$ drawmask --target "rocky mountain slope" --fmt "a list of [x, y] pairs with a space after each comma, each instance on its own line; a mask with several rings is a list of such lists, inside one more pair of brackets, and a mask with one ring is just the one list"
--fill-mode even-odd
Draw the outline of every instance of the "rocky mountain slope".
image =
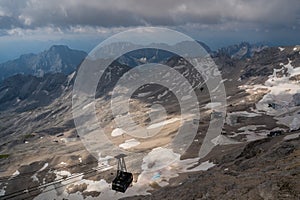
[[25, 74], [38, 76], [42, 76], [47, 73], [63, 73], [67, 75], [73, 72], [79, 65], [87, 55], [85, 52], [77, 50], [73, 50], [66, 46], [60, 45], [53, 45], [50, 49], [45, 51], [38, 54], [27, 54], [21, 56], [17, 59], [0, 64], [0, 81], [10, 76], [17, 74]]
[[[288, 140], [287, 136], [282, 136], [275, 138], [267, 138], [251, 142], [245, 145], [240, 145], [230, 146], [216, 149], [211, 153], [211, 157], [217, 165], [207, 171], [195, 173], [181, 174], [172, 180], [169, 186], [160, 189], [153, 192], [151, 196], [124, 198], [127, 199], [164, 199], [168, 200], [175, 199], [181, 199], [185, 200], [192, 199], [220, 199], [221, 196], [224, 199], [299, 199], [299, 186], [298, 181], [300, 177], [299, 172], [300, 165], [299, 161], [300, 145], [299, 132], [297, 137], [292, 137]], [[227, 152], [220, 154], [220, 151]]]
[[[130, 101], [130, 112], [134, 117], [135, 122], [147, 128], [162, 127], [160, 133], [148, 141], [130, 136], [116, 125], [110, 109], [111, 92], [120, 77], [135, 66], [128, 66], [150, 61], [156, 51], [134, 52], [114, 62], [106, 71], [98, 86], [95, 105], [98, 119], [106, 135], [115, 145], [133, 152], [143, 152], [141, 157], [129, 154], [127, 161], [127, 168], [134, 173], [134, 183], [125, 194], [112, 192], [110, 183], [115, 176], [116, 162], [114, 158], [100, 154], [96, 156], [87, 151], [75, 128], [72, 113], [72, 91], [76, 73], [65, 75], [61, 73], [55, 74], [47, 74], [42, 77], [23, 75], [12, 76], [0, 84], [0, 172], [0, 199], [82, 199], [86, 198], [105, 199], [218, 199], [222, 198], [227, 199], [300, 199], [298, 183], [300, 176], [299, 131], [298, 122], [300, 109], [299, 104], [300, 85], [298, 80], [300, 72], [300, 46], [266, 48], [252, 55], [240, 58], [225, 54], [219, 54], [214, 59], [222, 74], [227, 96], [227, 117], [221, 135], [211, 140], [214, 145], [213, 151], [199, 160], [198, 153], [210, 121], [219, 105], [212, 105], [207, 86], [194, 88], [198, 97], [201, 116], [197, 133], [186, 153], [181, 156], [165, 148], [176, 132], [183, 124], [178, 123], [181, 116], [179, 102], [168, 88], [153, 84], [144, 85], [136, 90]], [[197, 86], [203, 79], [195, 79], [196, 73], [183, 59], [169, 55], [158, 60], [175, 69], [189, 80], [198, 80], [190, 84]], [[152, 122], [148, 113], [153, 103], [165, 106], [167, 113], [165, 124], [159, 116]], [[279, 130], [283, 133], [278, 136], [268, 137], [269, 132]], [[193, 117], [183, 116], [185, 122], [194, 124]], [[170, 159], [175, 159], [171, 165], [165, 162]], [[163, 160], [158, 159], [164, 154]], [[123, 102], [117, 102], [120, 107]]]

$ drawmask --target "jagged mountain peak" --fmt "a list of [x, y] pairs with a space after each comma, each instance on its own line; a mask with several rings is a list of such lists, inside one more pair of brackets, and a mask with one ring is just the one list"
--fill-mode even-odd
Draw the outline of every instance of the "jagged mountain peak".
[[49, 51], [62, 50], [72, 50], [66, 45], [52, 45], [49, 49]]
[[84, 59], [87, 55], [87, 53], [83, 51], [70, 49], [67, 45], [52, 45], [49, 49], [37, 54], [25, 54], [14, 60], [10, 61], [0, 64], [0, 81], [8, 77], [12, 76], [16, 74], [26, 74], [38, 76], [42, 76], [46, 73], [56, 73], [60, 72], [66, 74], [66, 75], [70, 74], [76, 70], [79, 65]]

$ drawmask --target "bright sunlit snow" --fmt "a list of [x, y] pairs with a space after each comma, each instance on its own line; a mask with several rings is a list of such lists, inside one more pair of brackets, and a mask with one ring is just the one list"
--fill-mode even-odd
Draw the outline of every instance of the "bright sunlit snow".
[[128, 139], [130, 140], [126, 140], [125, 143], [120, 144], [119, 147], [123, 148], [124, 149], [129, 149], [136, 146], [140, 144], [140, 142], [135, 139]]
[[113, 130], [111, 134], [112, 137], [115, 137], [123, 135], [125, 133], [126, 133], [123, 129], [119, 128], [117, 128]]
[[171, 119], [160, 122], [153, 124], [151, 124], [151, 125], [147, 127], [147, 129], [151, 129], [158, 128], [165, 125], [173, 123], [180, 120], [179, 118], [171, 118]]

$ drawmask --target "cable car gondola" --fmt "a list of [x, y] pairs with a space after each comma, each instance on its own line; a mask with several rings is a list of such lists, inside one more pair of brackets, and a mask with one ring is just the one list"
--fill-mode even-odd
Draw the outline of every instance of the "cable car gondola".
[[128, 172], [127, 171], [125, 162], [124, 157], [126, 157], [126, 155], [125, 154], [121, 154], [115, 157], [118, 161], [117, 175], [113, 181], [112, 184], [112, 189], [118, 192], [120, 192], [125, 193], [125, 192], [132, 182], [133, 181], [133, 177], [132, 173]]

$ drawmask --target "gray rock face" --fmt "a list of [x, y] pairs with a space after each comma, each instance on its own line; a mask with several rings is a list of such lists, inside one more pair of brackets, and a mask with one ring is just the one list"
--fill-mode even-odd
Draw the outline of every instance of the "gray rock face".
[[68, 86], [67, 76], [61, 73], [59, 74], [47, 74], [42, 77], [37, 77], [30, 75], [23, 75], [19, 74], [6, 79], [0, 84], [0, 111], [8, 109], [15, 109], [19, 112], [22, 112], [35, 109], [49, 104], [54, 100], [62, 95], [66, 90]]
[[300, 106], [300, 93], [296, 93], [298, 94], [293, 95], [293, 101], [295, 105], [296, 106]]

